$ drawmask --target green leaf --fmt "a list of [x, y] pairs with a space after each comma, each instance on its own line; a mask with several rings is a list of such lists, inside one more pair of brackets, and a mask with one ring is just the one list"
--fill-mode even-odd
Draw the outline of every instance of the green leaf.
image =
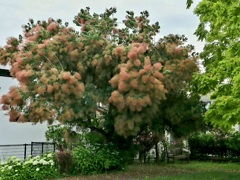
[[193, 0], [187, 0], [186, 4], [186, 8], [189, 9], [193, 3]]

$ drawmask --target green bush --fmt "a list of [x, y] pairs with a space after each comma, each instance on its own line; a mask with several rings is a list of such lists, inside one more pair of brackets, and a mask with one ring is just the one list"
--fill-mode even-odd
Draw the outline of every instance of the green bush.
[[54, 156], [52, 153], [49, 153], [42, 156], [43, 157], [37, 156], [33, 158], [30, 157], [22, 162], [21, 161], [21, 160], [15, 157], [11, 157], [5, 162], [1, 162], [0, 169], [0, 180], [21, 180], [25, 179], [38, 180], [45, 180], [43, 179], [58, 177], [59, 173], [55, 162], [54, 161]]
[[230, 134], [228, 140], [226, 144], [228, 148], [230, 155], [230, 156], [239, 158], [240, 156], [240, 132], [237, 132]]
[[119, 169], [123, 168], [123, 160], [120, 156], [120, 154], [118, 151], [114, 150], [114, 148], [109, 145], [101, 144], [102, 145], [98, 144], [94, 145], [80, 145], [74, 148], [74, 152], [73, 156], [74, 160], [74, 171], [75, 173], [88, 174], [95, 174], [104, 172], [112, 170]]
[[224, 133], [220, 131], [211, 131], [213, 132], [206, 133], [196, 134], [190, 137], [189, 137], [188, 141], [191, 152], [191, 156], [194, 157], [208, 157], [210, 156], [230, 159], [239, 158], [240, 156], [240, 133], [238, 132], [232, 132]]

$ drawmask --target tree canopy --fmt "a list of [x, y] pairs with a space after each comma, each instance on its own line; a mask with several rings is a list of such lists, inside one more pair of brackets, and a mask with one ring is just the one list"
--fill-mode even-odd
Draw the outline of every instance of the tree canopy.
[[195, 78], [193, 87], [199, 92], [203, 94], [212, 93], [211, 97], [213, 101], [206, 115], [206, 120], [210, 122], [215, 126], [219, 126], [223, 128], [230, 128], [234, 125], [240, 122], [240, 92], [239, 88], [240, 76], [240, 30], [240, 0], [203, 0], [196, 6], [195, 13], [200, 19], [200, 23], [195, 33], [199, 40], [204, 40], [206, 44], [203, 51], [200, 56], [203, 61], [205, 71], [196, 75]]
[[[10, 75], [19, 81], [19, 86], [11, 87], [8, 94], [1, 96], [2, 109], [9, 113], [11, 122], [27, 122], [40, 123], [46, 121], [51, 124], [54, 120], [63, 124], [70, 123], [82, 128], [88, 128], [103, 135], [108, 139], [115, 134], [125, 137], [136, 135], [148, 127], [157, 131], [163, 131], [167, 126], [170, 131], [181, 125], [190, 125], [195, 130], [201, 120], [202, 110], [199, 105], [199, 96], [190, 91], [189, 87], [193, 74], [198, 71], [197, 61], [198, 55], [193, 52], [194, 46], [186, 45], [187, 39], [184, 35], [170, 35], [162, 38], [155, 42], [154, 37], [159, 31], [159, 23], [150, 24], [148, 11], [141, 12], [139, 16], [135, 16], [133, 12], [127, 10], [127, 16], [123, 22], [125, 27], [119, 29], [117, 18], [114, 18], [115, 8], [108, 9], [102, 14], [90, 13], [90, 8], [82, 9], [75, 17], [73, 22], [80, 28], [80, 33], [58, 19], [56, 20], [50, 18], [46, 21], [36, 21], [30, 19], [28, 24], [23, 26], [24, 34], [18, 38], [11, 37], [7, 40], [7, 45], [0, 49], [0, 65], [11, 64]], [[96, 117], [96, 112], [103, 108], [102, 117]], [[187, 130], [183, 128], [182, 132]]]

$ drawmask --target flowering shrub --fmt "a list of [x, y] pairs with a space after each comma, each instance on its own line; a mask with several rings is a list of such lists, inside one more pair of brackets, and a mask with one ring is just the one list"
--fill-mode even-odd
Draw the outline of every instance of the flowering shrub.
[[147, 160], [147, 155], [150, 150], [159, 140], [158, 136], [157, 136], [150, 131], [145, 131], [141, 132], [134, 140], [134, 144], [135, 144], [139, 151], [139, 159], [142, 163], [142, 158], [143, 156], [143, 160], [145, 164]]
[[49, 153], [42, 156], [43, 157], [37, 156], [32, 158], [32, 157], [27, 158], [27, 159], [22, 162], [21, 161], [21, 160], [15, 157], [11, 157], [5, 162], [1, 162], [0, 169], [0, 180], [20, 180], [27, 179], [36, 180], [40, 180], [48, 178], [51, 178], [59, 176], [59, 174], [56, 163], [54, 161], [54, 157], [52, 153]]

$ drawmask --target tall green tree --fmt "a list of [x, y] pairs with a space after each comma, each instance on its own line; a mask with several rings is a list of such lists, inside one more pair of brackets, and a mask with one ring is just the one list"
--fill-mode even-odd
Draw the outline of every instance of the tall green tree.
[[203, 94], [212, 93], [211, 98], [213, 102], [205, 116], [207, 121], [212, 123], [215, 126], [219, 126], [223, 128], [230, 128], [234, 125], [240, 122], [240, 81], [240, 0], [202, 0], [197, 6], [194, 12], [200, 18], [200, 23], [195, 33], [197, 35], [198, 39], [206, 42], [204, 49], [200, 56], [203, 61], [204, 68], [205, 68], [204, 72], [195, 75], [195, 82], [193, 86], [199, 92]]
[[[10, 75], [19, 81], [19, 86], [10, 88], [10, 92], [1, 98], [2, 108], [9, 113], [11, 122], [27, 122], [40, 123], [46, 121], [51, 124], [54, 120], [63, 124], [67, 123], [102, 134], [106, 141], [113, 141], [116, 137], [120, 146], [124, 146], [120, 143], [128, 140], [140, 133], [147, 127], [162, 132], [167, 125], [172, 124], [176, 125], [182, 123], [186, 116], [177, 116], [188, 108], [184, 108], [179, 111], [175, 108], [165, 105], [168, 99], [173, 103], [179, 94], [183, 94], [182, 100], [196, 98], [198, 103], [199, 97], [192, 94], [188, 88], [194, 72], [198, 71], [197, 62], [197, 56], [193, 51], [193, 47], [185, 44], [188, 38], [177, 35], [170, 35], [156, 42], [153, 41], [154, 37], [159, 31], [159, 23], [150, 24], [148, 11], [141, 12], [139, 16], [135, 16], [133, 12], [127, 10], [127, 15], [124, 21], [125, 27], [117, 28], [117, 19], [113, 17], [117, 10], [113, 8], [108, 9], [102, 14], [90, 14], [90, 8], [81, 9], [74, 19], [74, 23], [81, 29], [79, 32], [69, 27], [67, 23], [63, 23], [60, 19], [56, 20], [40, 21], [34, 22], [31, 18], [28, 24], [24, 26], [24, 34], [18, 38], [9, 38], [6, 46], [0, 49], [0, 64], [11, 64]], [[195, 103], [190, 106], [188, 112], [194, 114]], [[95, 117], [101, 107], [103, 116]], [[166, 118], [161, 117], [160, 111], [164, 111]], [[165, 118], [172, 122], [166, 124]], [[173, 110], [179, 114], [174, 115]]]

